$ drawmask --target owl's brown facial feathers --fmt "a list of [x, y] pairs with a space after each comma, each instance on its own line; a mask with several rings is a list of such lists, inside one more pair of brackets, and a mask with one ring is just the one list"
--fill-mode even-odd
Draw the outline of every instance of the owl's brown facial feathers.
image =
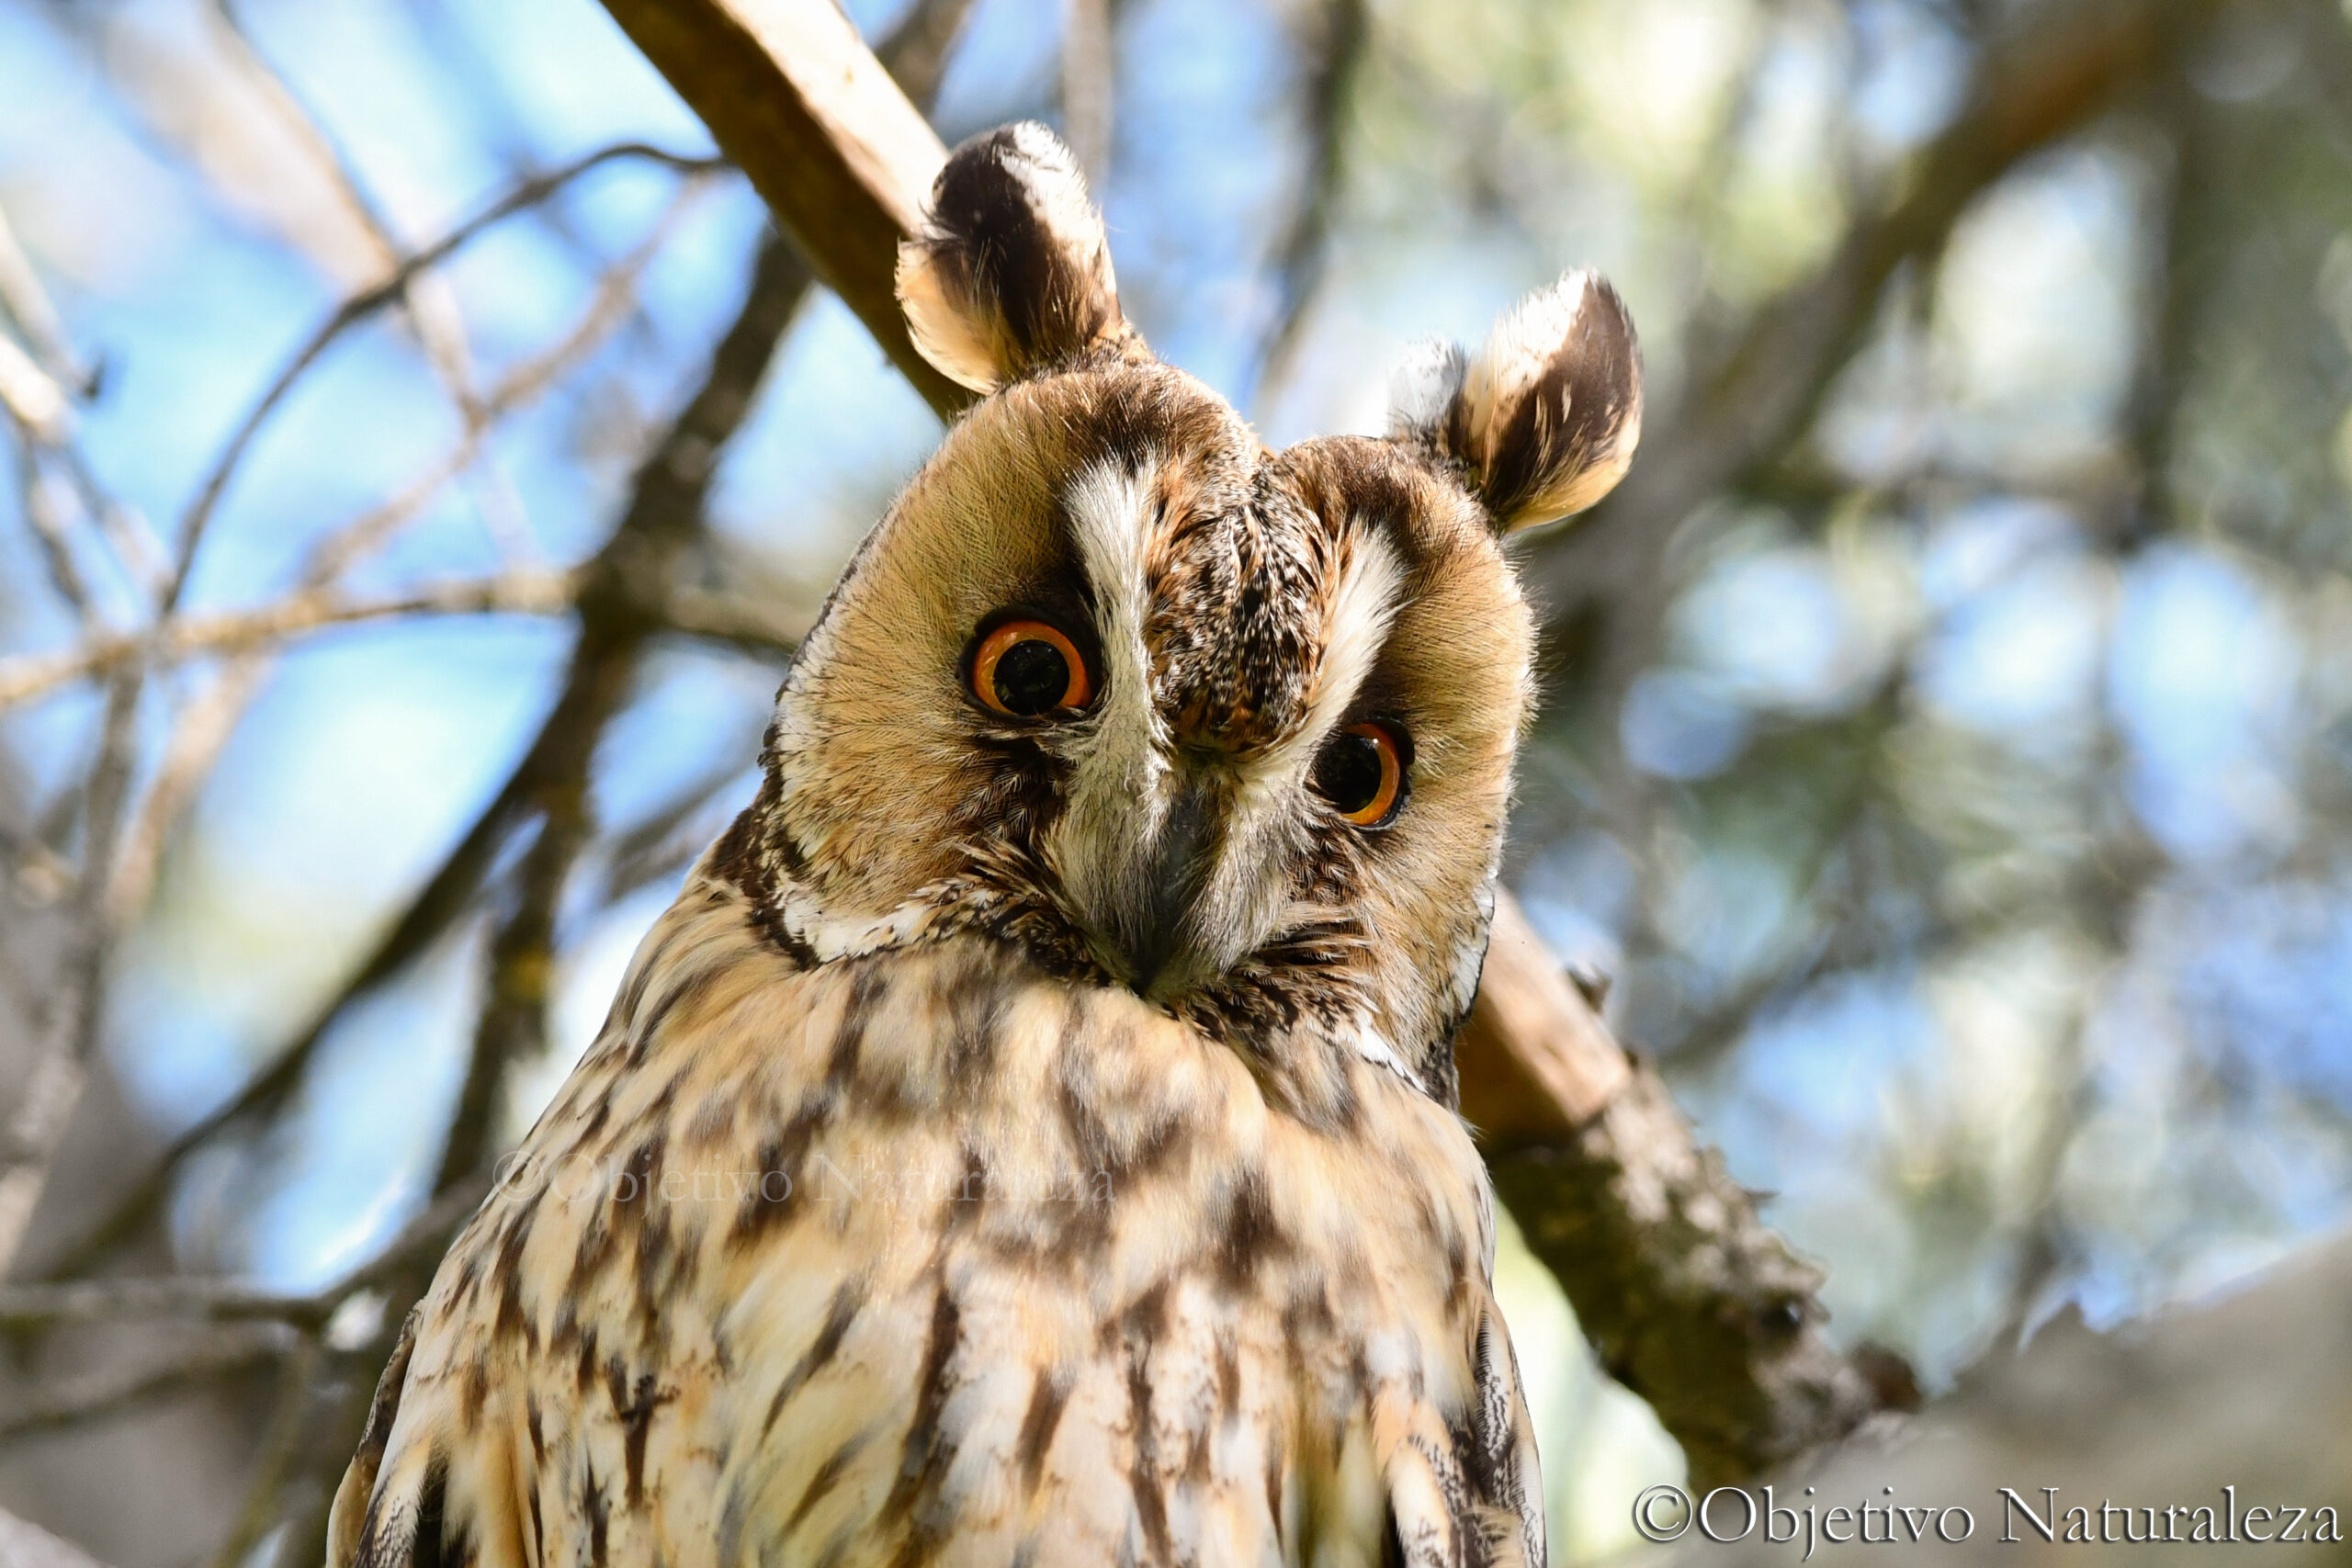
[[[920, 344], [952, 376], [998, 389], [959, 423], [857, 556], [781, 694], [758, 821], [777, 927], [820, 960], [978, 929], [1005, 935], [1057, 973], [1132, 989], [1264, 1063], [1297, 1070], [1335, 1050], [1385, 1061], [1443, 1095], [1451, 1035], [1476, 987], [1532, 647], [1529, 615], [1496, 538], [1502, 526], [1592, 500], [1622, 469], [1640, 406], [1630, 331], [1607, 288], [1577, 275], [1515, 312], [1474, 363], [1456, 355], [1420, 386], [1392, 439], [1332, 438], [1271, 452], [1212, 390], [1151, 358], [1119, 316], [1102, 228], [1057, 144], [1035, 128], [1012, 128], [960, 148], [939, 180], [931, 227], [905, 248], [899, 282]], [[1375, 803], [1333, 797], [1371, 736]]]
[[[786, 688], [771, 752], [771, 834], [793, 863], [783, 919], [820, 957], [1015, 921], [1042, 963], [1138, 991], [1275, 1061], [1292, 1032], [1381, 1051], [1425, 1077], [1475, 975], [1529, 650], [1528, 617], [1482, 513], [1426, 460], [1385, 442], [1343, 439], [1269, 454], [1211, 393], [1167, 367], [1114, 363], [1016, 384], [967, 416], [863, 551]], [[1072, 637], [1088, 700], [1026, 716], [970, 697], [976, 644], [1032, 623]], [[1408, 739], [1412, 757], [1408, 804], [1376, 833], [1351, 821], [1317, 787], [1318, 764], [1351, 728], [1376, 723]]]

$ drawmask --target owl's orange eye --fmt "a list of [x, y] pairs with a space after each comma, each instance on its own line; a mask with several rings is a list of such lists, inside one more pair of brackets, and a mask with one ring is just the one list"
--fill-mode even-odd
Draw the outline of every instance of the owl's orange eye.
[[1332, 739], [1318, 760], [1314, 775], [1315, 787], [1349, 822], [1363, 828], [1382, 828], [1393, 821], [1408, 792], [1406, 744], [1400, 734], [1383, 725], [1366, 723], [1351, 726]]
[[1069, 637], [1042, 621], [1018, 618], [996, 627], [982, 639], [971, 657], [969, 681], [972, 692], [989, 708], [1012, 716], [1035, 717], [1053, 711], [1082, 708], [1093, 694], [1086, 663]]

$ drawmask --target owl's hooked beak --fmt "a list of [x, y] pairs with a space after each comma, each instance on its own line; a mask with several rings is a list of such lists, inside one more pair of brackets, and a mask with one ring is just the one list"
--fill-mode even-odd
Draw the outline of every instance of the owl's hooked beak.
[[1164, 1000], [1199, 976], [1190, 931], [1193, 913], [1206, 882], [1216, 842], [1215, 825], [1216, 791], [1211, 782], [1196, 773], [1186, 775], [1145, 859], [1138, 887], [1139, 897], [1123, 943], [1133, 991], [1149, 1000]]

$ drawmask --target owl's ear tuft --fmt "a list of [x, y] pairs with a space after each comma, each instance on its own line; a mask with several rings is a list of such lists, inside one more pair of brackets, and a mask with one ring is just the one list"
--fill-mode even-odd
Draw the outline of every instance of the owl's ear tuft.
[[1546, 522], [1589, 508], [1614, 487], [1630, 465], [1641, 432], [1642, 395], [1638, 345], [1630, 318], [1613, 288], [1595, 273], [1577, 270], [1520, 302], [1499, 321], [1478, 353], [1466, 358], [1456, 345], [1438, 342], [1417, 345], [1392, 384], [1391, 436], [1422, 446], [1456, 463], [1502, 533]]
[[1042, 125], [1024, 121], [977, 135], [954, 150], [935, 180], [921, 231], [899, 247], [895, 286], [915, 344], [929, 363], [963, 386], [983, 392], [1031, 374], [1071, 362], [1124, 329], [1105, 231], [1073, 156], [1061, 141]]

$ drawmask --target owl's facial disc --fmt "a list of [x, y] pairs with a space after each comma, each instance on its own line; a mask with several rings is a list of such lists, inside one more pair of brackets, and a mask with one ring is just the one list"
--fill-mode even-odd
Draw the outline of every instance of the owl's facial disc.
[[1008, 943], [1071, 985], [1121, 987], [1265, 1065], [1349, 1053], [1442, 1077], [1443, 1044], [1474, 993], [1532, 642], [1528, 614], [1485, 515], [1445, 470], [1393, 443], [1347, 436], [1271, 453], [1206, 389], [1163, 367], [1124, 366], [1018, 383], [968, 413], [862, 552], [792, 668], [770, 739], [756, 889], [781, 940], [816, 963], [974, 932]]

